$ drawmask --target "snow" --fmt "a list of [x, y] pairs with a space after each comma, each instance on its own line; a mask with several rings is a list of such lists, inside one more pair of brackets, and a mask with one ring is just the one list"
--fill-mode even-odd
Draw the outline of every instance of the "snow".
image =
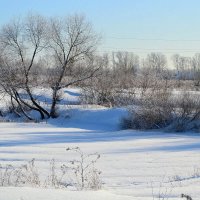
[[[103, 183], [102, 189], [98, 191], [78, 191], [67, 189], [60, 189], [21, 187], [0, 187], [0, 200], [62, 200], [66, 199], [75, 200], [98, 200], [102, 199], [115, 200], [127, 200], [131, 199], [146, 200], [153, 199], [152, 192], [156, 199], [159, 195], [164, 195], [170, 199], [180, 199], [181, 192], [190, 195], [195, 199], [199, 199], [200, 194], [200, 135], [197, 133], [186, 133], [182, 134], [153, 131], [149, 131], [119, 130], [119, 123], [122, 116], [126, 114], [125, 110], [121, 108], [109, 109], [97, 106], [92, 106], [72, 105], [69, 110], [62, 110], [62, 116], [58, 119], [40, 123], [0, 123], [0, 165], [11, 164], [17, 166], [25, 163], [33, 158], [36, 158], [36, 164], [41, 174], [47, 173], [49, 166], [49, 161], [54, 158], [58, 167], [72, 158], [73, 154], [64, 150], [68, 147], [74, 147], [79, 146], [84, 152], [89, 153], [98, 152], [101, 156], [100, 160], [97, 162], [97, 166], [102, 172], [101, 178]], [[72, 89], [65, 92], [69, 101], [78, 102], [78, 90]]]
[[112, 194], [106, 191], [89, 191], [91, 192], [85, 191], [77, 191], [75, 192], [57, 189], [56, 190], [32, 188], [9, 188], [9, 194], [7, 188], [0, 188], [0, 194], [1, 194], [0, 198], [6, 200], [14, 200], [12, 199], [21, 200], [36, 200], [34, 199], [41, 200], [50, 200], [48, 199], [55, 200], [64, 200], [68, 199], [71, 200], [71, 199], [76, 200], [100, 200], [104, 199], [115, 200], [125, 199], [123, 200], [129, 200], [132, 198], [129, 196], [123, 196]]

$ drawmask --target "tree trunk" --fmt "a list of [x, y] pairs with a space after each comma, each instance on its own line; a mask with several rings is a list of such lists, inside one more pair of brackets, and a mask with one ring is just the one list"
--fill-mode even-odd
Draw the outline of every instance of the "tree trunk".
[[51, 89], [53, 89], [52, 101], [50, 113], [50, 117], [55, 118], [57, 118], [58, 114], [59, 113], [56, 113], [57, 98], [57, 95], [59, 90], [57, 86]]

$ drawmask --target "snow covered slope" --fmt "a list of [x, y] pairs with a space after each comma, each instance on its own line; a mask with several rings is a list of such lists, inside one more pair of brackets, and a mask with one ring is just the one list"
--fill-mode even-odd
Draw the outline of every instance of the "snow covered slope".
[[160, 132], [142, 132], [129, 130], [125, 131], [120, 131], [118, 126], [121, 116], [125, 114], [124, 109], [111, 109], [77, 106], [70, 110], [71, 118], [62, 118], [41, 123], [0, 123], [0, 165], [10, 164], [18, 166], [34, 158], [41, 174], [47, 173], [49, 166], [49, 160], [55, 159], [57, 166], [71, 159], [73, 155], [65, 150], [68, 147], [72, 147], [79, 146], [84, 152], [89, 153], [99, 152], [101, 157], [96, 166], [102, 171], [103, 188], [99, 191], [71, 191], [67, 189], [62, 189], [24, 188], [0, 187], [0, 200], [62, 200], [66, 199], [75, 200], [98, 200], [102, 199], [115, 200], [137, 199], [142, 200], [153, 199], [152, 194], [156, 197], [164, 195], [174, 199], [180, 199], [180, 194], [185, 193], [192, 196], [195, 199], [199, 199], [200, 193], [200, 136], [194, 133], [176, 134]]

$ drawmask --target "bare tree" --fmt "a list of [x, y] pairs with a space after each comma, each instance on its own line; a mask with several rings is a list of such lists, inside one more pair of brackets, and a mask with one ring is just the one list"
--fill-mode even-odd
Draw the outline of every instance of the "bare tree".
[[191, 78], [191, 71], [192, 59], [189, 57], [180, 56], [179, 54], [176, 54], [172, 56], [173, 64], [174, 62], [174, 67], [176, 68], [177, 72], [177, 79], [180, 80], [185, 80]]
[[127, 52], [117, 51], [119, 52], [114, 52], [112, 53], [113, 57], [113, 67], [118, 69], [122, 69], [123, 71], [127, 71], [133, 73], [134, 75], [137, 71], [139, 67], [139, 57], [136, 55], [132, 53], [128, 52]]
[[[91, 24], [86, 21], [85, 17], [77, 15], [69, 17], [65, 19], [51, 19], [49, 27], [49, 42], [52, 53], [55, 59], [56, 69], [56, 73], [52, 82], [51, 87], [53, 92], [52, 99], [52, 103], [50, 112], [50, 116], [54, 118], [57, 116], [56, 109], [56, 105], [59, 97], [59, 93], [60, 89], [71, 86], [71, 85], [79, 83], [85, 80], [90, 78], [95, 75], [99, 68], [94, 68], [94, 66], [90, 66], [86, 68], [80, 72], [78, 77], [73, 75], [74, 67], [76, 63], [86, 59], [91, 59], [99, 41], [99, 36], [93, 32]], [[70, 75], [71, 79], [66, 79], [66, 74]]]
[[165, 55], [161, 53], [152, 53], [148, 54], [146, 59], [145, 62], [145, 66], [148, 67], [153, 70], [156, 76], [159, 76], [162, 72], [167, 66], [167, 60]]
[[103, 56], [96, 56], [94, 65], [99, 66], [101, 66], [101, 69], [99, 71], [99, 76], [97, 77], [92, 77], [91, 79], [87, 80], [85, 85], [83, 85], [82, 90], [82, 94], [81, 99], [82, 97], [82, 102], [89, 104], [94, 104], [107, 106], [111, 107], [114, 106], [114, 100], [115, 102], [114, 95], [115, 97], [116, 87], [117, 87], [115, 78], [113, 74], [113, 72], [109, 64], [109, 59], [108, 54], [104, 54]]
[[[30, 74], [38, 55], [46, 46], [45, 40], [46, 30], [46, 20], [42, 16], [38, 15], [30, 15], [23, 21], [16, 19], [12, 21], [12, 22], [8, 24], [3, 26], [1, 30], [1, 42], [4, 48], [5, 54], [7, 58], [4, 67], [4, 74], [11, 75], [9, 78], [7, 75], [7, 82], [4, 76], [4, 83], [6, 83], [4, 88], [9, 89], [9, 94], [13, 93], [12, 97], [15, 97], [15, 101], [20, 105], [24, 104], [23, 105], [39, 112], [42, 120], [46, 117], [49, 117], [49, 113], [41, 106], [39, 104], [32, 94], [31, 88], [35, 85], [32, 84], [37, 82], [31, 78]], [[26, 92], [30, 99], [31, 103], [24, 101], [21, 97], [19, 93], [19, 89], [23, 89]], [[16, 80], [18, 84], [8, 84], [10, 80], [14, 75]], [[9, 83], [13, 83], [12, 81]], [[31, 119], [31, 117], [28, 118]]]
[[133, 53], [129, 52], [125, 52], [120, 51], [116, 52], [113, 52], [112, 55], [112, 62], [114, 73], [116, 76], [116, 77], [118, 80], [120, 87], [126, 88], [130, 87], [131, 84], [132, 86], [132, 82], [136, 76], [139, 68], [139, 57]]

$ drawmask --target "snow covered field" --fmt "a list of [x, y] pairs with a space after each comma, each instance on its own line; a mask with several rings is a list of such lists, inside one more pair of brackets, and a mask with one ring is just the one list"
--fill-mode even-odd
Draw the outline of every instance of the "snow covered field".
[[[120, 131], [119, 126], [120, 119], [126, 112], [122, 109], [107, 109], [100, 107], [90, 107], [76, 106], [71, 111], [71, 118], [62, 118], [41, 123], [0, 123], [0, 165], [11, 164], [17, 166], [25, 163], [33, 158], [36, 158], [36, 163], [41, 173], [48, 172], [49, 162], [53, 157], [58, 165], [64, 163], [72, 157], [72, 153], [66, 152], [66, 148], [79, 146], [84, 152], [89, 153], [98, 152], [101, 156], [96, 165], [102, 172], [101, 178], [103, 183], [102, 190], [98, 191], [76, 191], [68, 189], [52, 189], [21, 187], [0, 187], [0, 200], [64, 200], [68, 199], [73, 200], [98, 200], [102, 199], [115, 200], [138, 199], [143, 200], [156, 198], [163, 195], [170, 199], [180, 199], [181, 193], [190, 195], [195, 199], [199, 199], [200, 195], [200, 135], [193, 133], [178, 134], [152, 131], [153, 132], [142, 132], [130, 130]], [[71, 96], [76, 103], [75, 93], [69, 91], [67, 98]]]

